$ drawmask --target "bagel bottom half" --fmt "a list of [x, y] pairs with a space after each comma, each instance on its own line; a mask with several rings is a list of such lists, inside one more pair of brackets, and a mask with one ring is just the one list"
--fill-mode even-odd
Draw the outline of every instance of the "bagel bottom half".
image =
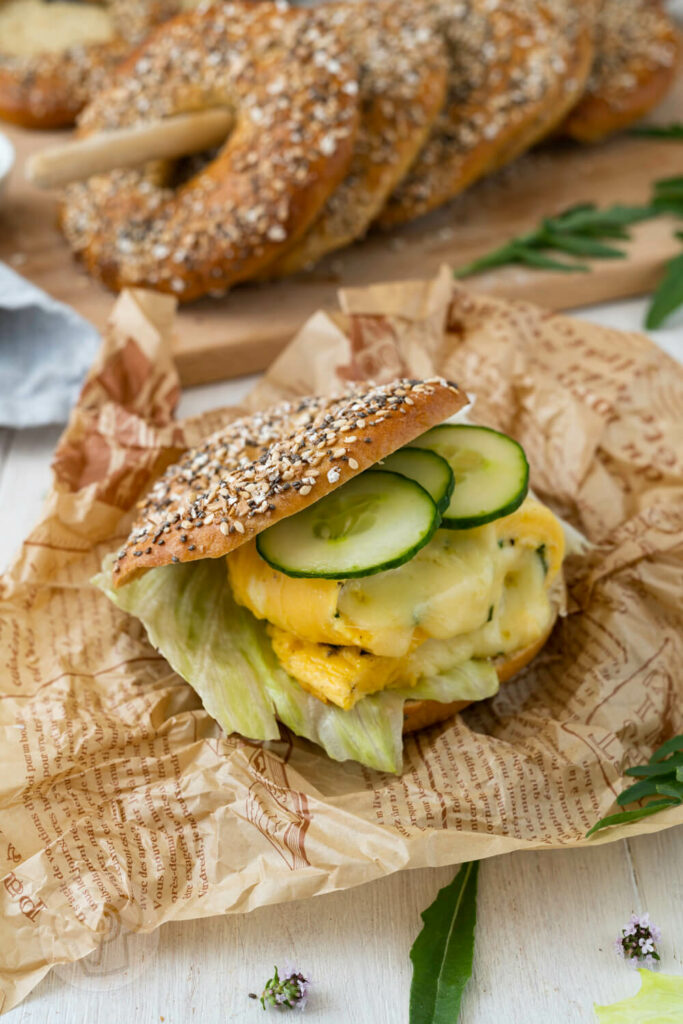
[[[407, 700], [404, 706], [403, 734], [409, 734], [445, 721], [474, 702], [470, 701], [458, 701], [443, 703], [433, 700]], [[545, 645], [556, 623], [558, 612], [556, 608], [555, 614], [545, 632], [533, 643], [516, 651], [498, 657], [494, 663], [500, 684], [508, 681], [529, 664]]]

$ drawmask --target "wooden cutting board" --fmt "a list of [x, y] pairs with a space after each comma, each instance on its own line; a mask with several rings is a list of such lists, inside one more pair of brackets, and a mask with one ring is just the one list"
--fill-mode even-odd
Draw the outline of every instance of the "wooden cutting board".
[[[444, 262], [455, 267], [478, 256], [512, 236], [535, 226], [540, 219], [578, 202], [589, 201], [601, 204], [646, 202], [654, 179], [683, 173], [683, 143], [621, 136], [592, 148], [559, 141], [529, 154], [496, 176], [481, 183], [452, 204], [391, 235], [376, 235], [327, 259], [313, 271], [278, 284], [241, 286], [222, 299], [205, 299], [180, 309], [176, 357], [185, 386], [236, 376], [264, 369], [311, 313], [322, 307], [335, 306], [338, 287], [433, 275]], [[37, 191], [22, 179], [26, 156], [65, 137], [64, 133], [38, 133], [3, 127], [16, 147], [17, 161], [0, 214], [0, 257], [47, 292], [70, 305], [101, 329], [112, 306], [112, 295], [86, 275], [73, 260], [55, 225], [55, 195]], [[471, 287], [501, 296], [529, 299], [557, 309], [644, 293], [651, 290], [661, 275], [662, 264], [679, 250], [668, 217], [636, 226], [626, 260], [596, 262], [591, 273], [557, 274], [511, 267], [470, 279]], [[661, 122], [679, 120], [683, 104], [683, 74], [655, 119]]]

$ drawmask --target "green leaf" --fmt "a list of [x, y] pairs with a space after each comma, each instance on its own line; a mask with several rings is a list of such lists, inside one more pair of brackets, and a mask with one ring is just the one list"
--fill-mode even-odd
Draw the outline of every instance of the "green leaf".
[[657, 784], [656, 789], [659, 794], [670, 797], [679, 803], [683, 802], [683, 783], [674, 781], [665, 781]]
[[665, 276], [655, 292], [646, 316], [645, 325], [648, 329], [656, 329], [677, 309], [683, 304], [683, 253], [667, 263]]
[[683, 175], [677, 175], [666, 178], [656, 180], [654, 184], [654, 193], [659, 194], [666, 193], [683, 194]]
[[671, 754], [683, 751], [683, 735], [678, 735], [672, 737], [655, 750], [649, 759], [649, 763], [656, 763], [662, 761]]
[[631, 767], [625, 770], [625, 775], [640, 777], [653, 777], [667, 775], [683, 764], [683, 752], [672, 755], [665, 760], [654, 763], [650, 763]]
[[683, 124], [677, 123], [672, 123], [667, 125], [649, 124], [638, 125], [632, 128], [629, 134], [634, 136], [649, 137], [674, 140], [683, 140]]
[[[536, 230], [512, 239], [504, 245], [456, 270], [454, 274], [459, 278], [507, 264], [521, 264], [537, 268], [567, 273], [588, 271], [590, 267], [584, 264], [560, 261], [547, 254], [547, 250], [595, 258], [623, 258], [624, 254], [617, 248], [600, 244], [599, 239], [626, 239], [630, 237], [626, 228], [635, 223], [658, 216], [662, 211], [651, 204], [644, 206], [629, 206], [618, 204], [602, 210], [590, 203], [582, 203], [565, 210], [553, 217], [545, 218]], [[669, 203], [673, 201], [668, 194], [660, 201]]]
[[658, 212], [671, 214], [676, 217], [683, 218], [683, 197], [673, 197], [664, 195], [653, 198], [653, 206]]
[[596, 258], [617, 259], [623, 259], [626, 255], [622, 250], [602, 244], [591, 237], [575, 236], [571, 234], [546, 230], [545, 236], [551, 247], [568, 253]]
[[683, 218], [683, 176], [675, 176], [655, 182], [653, 192], [652, 204], [654, 208], [663, 213], [670, 213]]
[[665, 975], [640, 968], [641, 988], [637, 994], [619, 1002], [604, 1006], [593, 1004], [598, 1024], [679, 1024], [683, 1019], [683, 975]]
[[263, 624], [234, 602], [228, 582], [224, 559], [205, 559], [200, 561], [157, 568], [114, 591], [106, 562], [101, 574], [93, 580], [118, 607], [141, 620], [154, 647], [160, 651], [174, 670], [196, 690], [208, 712], [227, 733], [236, 732], [251, 739], [279, 739], [280, 733], [264, 681], [271, 669], [267, 656], [269, 644]]
[[655, 813], [667, 806], [673, 805], [677, 802], [670, 798], [662, 798], [664, 799], [654, 801], [640, 808], [631, 811], [627, 811], [608, 816], [598, 821], [586, 834], [586, 839], [599, 830], [615, 825], [636, 821]]
[[515, 244], [505, 244], [505, 245], [493, 251], [488, 254], [466, 264], [454, 271], [455, 278], [462, 278], [491, 269], [508, 264], [513, 263], [516, 250]]
[[94, 581], [119, 608], [140, 618], [153, 645], [160, 651], [175, 670], [196, 690], [208, 712], [228, 734], [234, 732], [256, 740], [278, 739], [280, 734], [278, 719], [296, 734], [320, 745], [332, 759], [342, 761], [351, 759], [379, 771], [401, 772], [403, 755], [403, 705], [411, 697], [449, 703], [460, 699], [477, 700], [493, 695], [499, 687], [497, 674], [489, 662], [472, 660], [449, 670], [447, 665], [432, 671], [411, 690], [388, 689], [360, 699], [350, 711], [322, 701], [307, 692], [283, 670], [275, 656], [263, 623], [233, 600], [223, 559], [207, 559], [189, 563], [159, 567], [115, 591], [111, 585], [110, 560]]
[[409, 1024], [457, 1024], [463, 993], [472, 972], [475, 935], [478, 862], [470, 862], [463, 865], [453, 881], [439, 892], [434, 902], [422, 913], [423, 926], [409, 954], [413, 965], [413, 975], [410, 994], [410, 1009]]
[[588, 226], [582, 230], [583, 237], [599, 237], [605, 239], [612, 239], [629, 240], [631, 236], [626, 228], [618, 225], [599, 225], [594, 227]]
[[549, 223], [558, 230], [587, 232], [593, 230], [603, 230], [615, 227], [626, 227], [644, 220], [649, 219], [654, 215], [651, 205], [639, 206], [633, 206], [621, 204], [616, 204], [605, 209], [599, 209], [595, 207], [579, 206], [571, 208], [558, 216], [550, 219]]
[[[391, 692], [400, 694], [404, 699], [433, 700], [443, 703], [447, 703], [457, 700], [467, 700], [472, 702], [489, 698], [498, 692], [499, 682], [496, 671], [491, 661], [473, 659], [450, 668], [429, 668], [429, 662], [424, 666], [429, 675], [418, 680], [414, 686], [392, 687]], [[416, 654], [416, 663], [420, 665], [420, 657]]]
[[554, 217], [552, 221], [556, 223], [561, 221], [565, 222], [570, 218], [575, 217], [580, 214], [591, 213], [597, 210], [596, 204], [591, 202], [578, 203], [566, 208]]
[[590, 267], [586, 264], [574, 263], [568, 263], [556, 260], [543, 254], [533, 249], [524, 249], [520, 248], [516, 254], [514, 262], [521, 263], [535, 268], [544, 269], [568, 273], [589, 271]]
[[278, 666], [268, 680], [268, 690], [277, 712], [278, 718], [296, 734], [320, 745], [332, 759], [339, 761], [353, 760], [379, 771], [400, 773], [403, 761], [403, 740], [402, 733], [404, 697], [387, 690], [362, 698], [351, 710], [344, 710], [331, 703], [327, 704], [307, 692]]
[[632, 767], [624, 771], [626, 775], [641, 777], [639, 781], [628, 787], [617, 796], [616, 802], [621, 806], [653, 796], [661, 796], [666, 799], [652, 801], [643, 807], [631, 811], [614, 814], [600, 820], [586, 833], [586, 837], [603, 828], [648, 816], [669, 805], [683, 802], [683, 735], [672, 737], [654, 751], [647, 764]]
[[636, 802], [650, 796], [657, 796], [657, 780], [644, 779], [629, 787], [617, 796], [616, 801], [620, 806], [630, 803]]

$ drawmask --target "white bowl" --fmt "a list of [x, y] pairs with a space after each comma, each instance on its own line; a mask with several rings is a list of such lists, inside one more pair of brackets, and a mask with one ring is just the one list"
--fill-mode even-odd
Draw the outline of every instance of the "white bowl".
[[14, 147], [6, 136], [0, 132], [0, 200], [14, 163], [15, 157]]

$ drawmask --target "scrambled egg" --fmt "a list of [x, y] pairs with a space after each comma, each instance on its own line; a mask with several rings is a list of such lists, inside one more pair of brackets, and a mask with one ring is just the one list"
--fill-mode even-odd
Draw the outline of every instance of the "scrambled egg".
[[267, 622], [275, 653], [285, 670], [316, 696], [348, 710], [363, 696], [393, 685], [412, 686], [421, 678], [436, 675], [471, 658], [486, 658], [518, 650], [534, 642], [547, 629], [553, 614], [548, 592], [561, 567], [564, 550], [562, 525], [544, 505], [529, 497], [515, 513], [473, 530], [440, 530], [414, 558], [398, 568], [360, 579], [338, 581], [291, 578], [271, 568], [259, 555], [252, 540], [227, 556], [229, 576], [235, 599]]

